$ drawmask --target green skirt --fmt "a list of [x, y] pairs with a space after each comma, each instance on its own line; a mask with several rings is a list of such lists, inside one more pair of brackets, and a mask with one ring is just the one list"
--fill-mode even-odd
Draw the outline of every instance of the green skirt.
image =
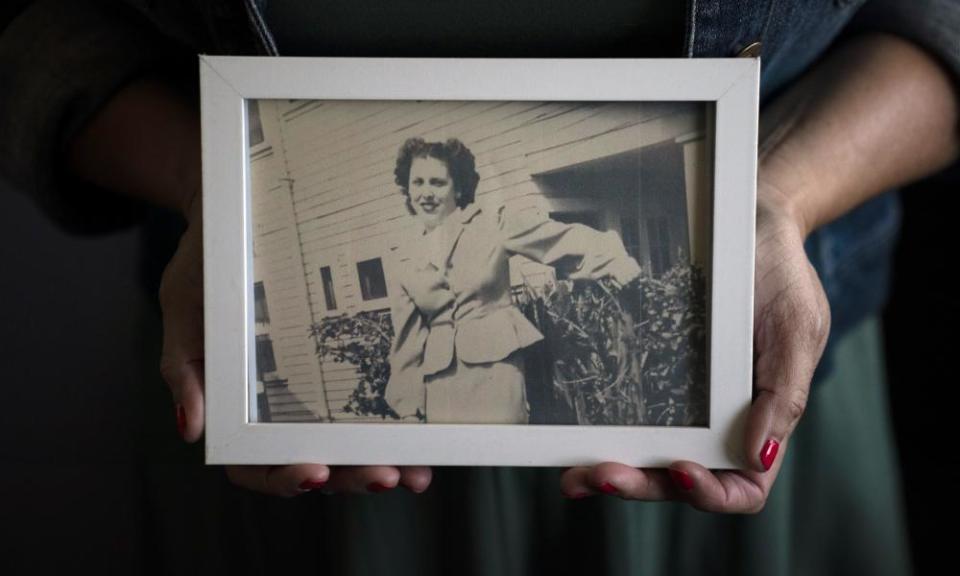
[[683, 504], [632, 502], [604, 495], [570, 502], [561, 496], [557, 469], [479, 468], [436, 468], [434, 483], [425, 495], [415, 496], [401, 489], [373, 496], [327, 496], [311, 493], [288, 501], [248, 493], [225, 484], [220, 473], [207, 469], [192, 487], [176, 507], [197, 523], [185, 526], [182, 518], [172, 545], [179, 567], [185, 561], [199, 570], [228, 570], [244, 574], [294, 570], [300, 573], [377, 575], [482, 575], [561, 574], [672, 575], [903, 574], [911, 572], [898, 468], [888, 411], [879, 322], [870, 319], [837, 341], [830, 374], [815, 384], [806, 413], [792, 439], [779, 476], [764, 510], [757, 515], [725, 515], [702, 513]]

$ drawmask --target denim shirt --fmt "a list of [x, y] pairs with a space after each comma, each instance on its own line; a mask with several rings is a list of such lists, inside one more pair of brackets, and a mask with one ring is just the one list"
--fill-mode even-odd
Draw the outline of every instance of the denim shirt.
[[[0, 74], [5, 80], [0, 92], [0, 177], [7, 186], [32, 194], [65, 226], [80, 230], [108, 226], [124, 219], [117, 216], [120, 200], [96, 191], [75, 192], [79, 185], [51, 167], [59, 166], [62, 144], [125, 82], [146, 70], [164, 65], [175, 53], [251, 54], [276, 55], [280, 53], [264, 17], [265, 0], [183, 0], [178, 2], [124, 1], [39, 0], [26, 6], [4, 26], [0, 41]], [[813, 63], [837, 37], [857, 13], [857, 29], [897, 33], [928, 49], [960, 78], [960, 4], [951, 0], [873, 0], [866, 6], [863, 0], [687, 0], [682, 57], [732, 57], [754, 42], [762, 42], [761, 104], [767, 102]], [[822, 280], [834, 316], [831, 341], [867, 315], [878, 312], [886, 300], [892, 248], [899, 228], [899, 203], [890, 192], [864, 204], [838, 220], [812, 233], [806, 244], [807, 251]]]

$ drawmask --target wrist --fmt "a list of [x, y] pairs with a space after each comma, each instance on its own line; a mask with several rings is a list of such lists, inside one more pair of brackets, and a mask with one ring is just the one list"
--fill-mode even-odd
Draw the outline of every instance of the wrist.
[[798, 125], [808, 103], [802, 90], [781, 102], [777, 102], [761, 115], [761, 130], [758, 151], [757, 193], [758, 208], [769, 209], [786, 218], [799, 230], [801, 237], [805, 238], [822, 223], [814, 201], [833, 185], [828, 180], [829, 175], [810, 163], [810, 154], [804, 153], [805, 147], [797, 142]]
[[[791, 176], [786, 176], [774, 168], [770, 160], [762, 160], [759, 166], [757, 181], [757, 205], [758, 215], [774, 216], [794, 227], [804, 240], [818, 225], [816, 218], [809, 204], [810, 195], [806, 193], [807, 187], [814, 184], [806, 184], [806, 179], [795, 175]], [[789, 170], [795, 171], [795, 167]]]

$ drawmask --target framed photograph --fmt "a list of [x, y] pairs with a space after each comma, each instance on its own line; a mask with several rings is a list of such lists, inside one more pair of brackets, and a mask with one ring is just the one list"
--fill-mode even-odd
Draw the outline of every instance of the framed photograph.
[[752, 393], [752, 318], [759, 60], [644, 60], [349, 59], [201, 57], [204, 209], [207, 463], [219, 464], [280, 464], [284, 463], [566, 466], [615, 461], [637, 466], [665, 466], [679, 458], [716, 468], [742, 467], [742, 426]]

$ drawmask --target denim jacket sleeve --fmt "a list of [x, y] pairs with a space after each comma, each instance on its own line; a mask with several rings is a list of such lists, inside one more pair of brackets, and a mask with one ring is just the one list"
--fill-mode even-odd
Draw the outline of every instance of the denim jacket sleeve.
[[160, 44], [155, 33], [132, 11], [123, 5], [91, 0], [42, 0], [28, 4], [0, 32], [0, 108], [0, 182], [4, 187], [28, 193], [55, 219], [69, 231], [86, 232], [113, 228], [130, 220], [139, 208], [133, 203], [70, 179], [63, 167], [64, 145], [118, 89], [156, 62], [160, 53]]
[[851, 32], [886, 32], [907, 39], [925, 49], [936, 58], [951, 72], [956, 82], [960, 86], [960, 3], [955, 0], [872, 0], [863, 6], [851, 24]]

